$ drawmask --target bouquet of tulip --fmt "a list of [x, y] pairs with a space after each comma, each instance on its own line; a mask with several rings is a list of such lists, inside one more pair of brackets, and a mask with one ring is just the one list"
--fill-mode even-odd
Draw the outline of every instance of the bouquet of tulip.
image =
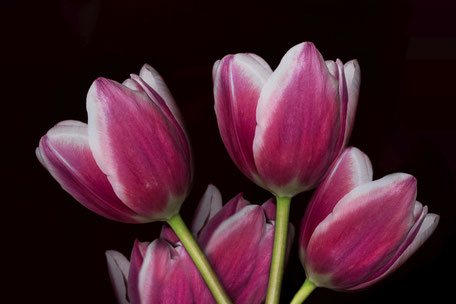
[[289, 221], [291, 200], [296, 194], [316, 188], [304, 214], [298, 236], [299, 256], [307, 277], [291, 303], [302, 303], [317, 286], [341, 291], [365, 288], [384, 278], [401, 265], [423, 244], [436, 228], [439, 218], [416, 200], [417, 182], [413, 176], [403, 173], [394, 173], [374, 181], [372, 166], [368, 156], [355, 147], [346, 147], [353, 127], [360, 86], [360, 69], [357, 61], [326, 61], [312, 43], [306, 42], [290, 48], [274, 72], [261, 57], [251, 54], [228, 55], [214, 64], [213, 71], [215, 110], [221, 137], [234, 163], [253, 182], [271, 193], [273, 197], [261, 205], [250, 204], [240, 193], [223, 206], [221, 192], [210, 184], [198, 205], [190, 230], [178, 213], [189, 192], [193, 176], [191, 147], [177, 106], [162, 77], [147, 63], [139, 73], [120, 83], [102, 78], [95, 80], [87, 95], [88, 122], [64, 121], [57, 124], [42, 137], [36, 152], [37, 158], [66, 191], [87, 208], [109, 219], [127, 223], [165, 222], [159, 238], [148, 242], [135, 241], [129, 260], [119, 252], [111, 250], [106, 251], [109, 273], [119, 303], [279, 303], [284, 268], [296, 231]]

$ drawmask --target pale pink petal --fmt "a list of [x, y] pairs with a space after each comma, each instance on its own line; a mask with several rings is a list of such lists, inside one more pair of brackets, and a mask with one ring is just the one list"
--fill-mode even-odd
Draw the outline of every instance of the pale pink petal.
[[197, 236], [205, 224], [213, 217], [222, 209], [222, 197], [220, 191], [213, 184], [209, 184], [198, 205], [196, 209], [191, 228], [192, 233]]
[[361, 77], [360, 72], [360, 68], [357, 60], [352, 60], [344, 64], [344, 71], [345, 77], [347, 84], [348, 96], [348, 100], [347, 115], [345, 133], [344, 142], [344, 146], [346, 145], [350, 137], [353, 128], [358, 100], [360, 87]]
[[238, 54], [226, 56], [214, 66], [214, 88], [215, 108], [220, 134], [227, 150], [234, 162], [243, 173], [254, 181], [257, 181], [256, 175], [257, 171], [255, 167], [253, 156], [252, 147], [255, 134], [256, 120], [256, 109], [259, 96], [262, 88], [272, 71], [266, 63], [256, 55], [250, 54]]
[[142, 92], [133, 91], [118, 83], [107, 79], [99, 78], [94, 82], [89, 91], [87, 98], [89, 144], [98, 165], [107, 176], [117, 196], [130, 208], [140, 214], [153, 220], [167, 220], [177, 213], [188, 191], [192, 176], [187, 153], [173, 124], [165, 117], [160, 109]]
[[371, 163], [367, 155], [358, 149], [353, 147], [345, 149], [345, 150], [333, 165], [328, 174], [318, 187], [312, 197], [309, 203], [302, 221], [300, 235], [300, 255], [302, 256], [313, 232], [320, 222], [322, 221], [333, 211], [334, 207], [345, 195], [358, 186], [372, 181], [373, 172]]
[[416, 195], [416, 179], [412, 176], [405, 174], [398, 173], [389, 175], [381, 179], [359, 186], [343, 197], [328, 216], [317, 226], [309, 241], [304, 258], [305, 267], [310, 279], [319, 286], [340, 289], [349, 288], [362, 282], [388, 261], [404, 240], [414, 221], [413, 214]]
[[107, 259], [107, 263], [109, 275], [112, 283], [115, 294], [119, 304], [129, 304], [127, 293], [128, 276], [129, 268], [129, 261], [120, 253], [116, 251], [112, 250], [108, 250], [105, 254]]
[[50, 129], [46, 135], [41, 138], [39, 146], [36, 151], [37, 157], [43, 165], [65, 190], [84, 206], [96, 213], [110, 219], [118, 221], [131, 223], [146, 222], [148, 220], [139, 216], [132, 210], [126, 206], [115, 194], [105, 174], [100, 170], [95, 161], [89, 146], [87, 124], [77, 121], [63, 121]]
[[337, 58], [336, 62], [338, 69], [338, 75], [337, 80], [338, 78], [339, 91], [340, 113], [340, 125], [338, 142], [337, 142], [335, 150], [338, 151], [335, 153], [339, 154], [345, 147], [345, 143], [349, 140], [346, 137], [345, 139], [346, 133], [348, 98], [348, 92], [346, 80], [345, 78], [344, 67], [343, 63]]
[[253, 146], [253, 153], [257, 170], [268, 190], [279, 196], [292, 196], [298, 193], [312, 188], [319, 182], [338, 153], [335, 149], [340, 130], [340, 112], [338, 86], [338, 82], [330, 73], [321, 55], [312, 43], [306, 42], [293, 47], [286, 53], [278, 67], [267, 81], [262, 89], [256, 113], [257, 124]]

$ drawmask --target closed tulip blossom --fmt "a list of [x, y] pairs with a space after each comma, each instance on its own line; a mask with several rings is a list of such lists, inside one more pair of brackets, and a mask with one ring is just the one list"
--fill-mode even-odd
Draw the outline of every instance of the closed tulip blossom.
[[[273, 242], [275, 211], [272, 199], [261, 205], [251, 205], [239, 194], [222, 207], [222, 200], [219, 190], [210, 184], [200, 202], [191, 229], [234, 303], [243, 304], [253, 304], [263, 302], [266, 293]], [[121, 254], [115, 251], [107, 251], [108, 268], [119, 303], [143, 304], [154, 303], [215, 303], [208, 289], [178, 238], [168, 226], [163, 226], [161, 238], [149, 243], [136, 241], [131, 256], [130, 262]]]
[[347, 148], [335, 163], [330, 172], [316, 190], [308, 206], [302, 222], [299, 242], [300, 258], [308, 278], [292, 303], [301, 303], [315, 287], [324, 287], [336, 290], [355, 290], [367, 287], [384, 278], [405, 262], [427, 239], [434, 232], [439, 220], [439, 216], [428, 212], [428, 208], [417, 201], [416, 179], [411, 175], [400, 173], [388, 175], [378, 180], [372, 181], [372, 167], [368, 157], [357, 148]]
[[39, 160], [64, 189], [83, 205], [96, 213], [113, 220], [130, 223], [140, 223], [156, 221], [166, 221], [173, 227], [203, 276], [210, 289], [221, 304], [230, 302], [209, 264], [179, 214], [180, 208], [189, 191], [193, 176], [190, 146], [177, 107], [171, 94], [160, 75], [150, 65], [144, 65], [138, 76], [133, 74], [123, 84], [103, 78], [98, 78], [89, 89], [87, 100], [88, 124], [77, 121], [62, 121], [47, 132], [41, 139], [36, 154]]
[[[358, 98], [360, 83], [360, 70], [357, 61], [353, 60], [344, 64], [339, 60], [326, 62], [312, 42], [304, 42], [293, 47], [285, 54], [275, 71], [259, 56], [249, 53], [228, 55], [214, 64], [213, 73], [215, 108], [219, 130], [227, 151], [236, 165], [249, 179], [277, 196], [277, 234], [286, 235], [286, 227], [288, 220], [290, 198], [299, 193], [314, 188], [322, 179], [349, 139], [352, 130]], [[282, 270], [276, 267], [281, 268], [286, 240], [277, 239], [274, 256], [273, 269], [269, 298], [274, 299], [266, 303], [278, 303]]]
[[138, 223], [169, 219], [177, 213], [188, 192], [192, 179], [192, 170], [190, 149], [175, 102], [162, 79], [155, 70], [145, 64], [138, 75], [133, 75], [122, 84], [103, 78], [98, 78], [91, 86], [87, 98], [88, 124], [77, 121], [62, 121], [52, 128], [41, 138], [39, 146], [36, 150], [37, 157], [43, 165], [67, 192], [87, 208], [107, 218], [121, 222]]

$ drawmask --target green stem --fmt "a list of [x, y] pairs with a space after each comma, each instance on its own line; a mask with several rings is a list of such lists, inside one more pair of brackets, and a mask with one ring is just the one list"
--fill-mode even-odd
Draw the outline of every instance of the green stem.
[[231, 302], [222, 285], [219, 281], [209, 262], [190, 232], [179, 214], [177, 214], [167, 221], [167, 222], [171, 227], [179, 238], [195, 264], [204, 279], [214, 298], [217, 303], [226, 304], [230, 304]]
[[295, 295], [290, 304], [300, 304], [304, 302], [305, 300], [312, 292], [316, 287], [316, 285], [307, 278], [300, 289], [299, 290]]
[[277, 206], [274, 241], [273, 251], [272, 255], [268, 288], [266, 300], [266, 304], [275, 304], [279, 303], [282, 280], [284, 270], [285, 252], [286, 254], [287, 241], [289, 214], [291, 198], [287, 197], [276, 197]]

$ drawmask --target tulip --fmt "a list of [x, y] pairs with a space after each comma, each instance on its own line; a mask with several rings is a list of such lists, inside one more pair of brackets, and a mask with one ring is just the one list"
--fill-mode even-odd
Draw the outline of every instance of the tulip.
[[87, 98], [88, 124], [77, 121], [64, 121], [57, 124], [42, 137], [36, 152], [38, 158], [43, 165], [67, 192], [87, 208], [109, 219], [131, 223], [138, 223], [169, 219], [177, 214], [189, 190], [192, 178], [191, 156], [190, 149], [176, 105], [163, 80], [151, 66], [144, 65], [139, 75], [133, 75], [122, 84], [99, 77], [91, 86]]
[[304, 42], [293, 47], [287, 52], [274, 72], [262, 58], [253, 54], [244, 54], [228, 55], [214, 64], [213, 72], [215, 107], [218, 125], [222, 139], [231, 157], [240, 170], [254, 182], [280, 197], [290, 197], [314, 187], [322, 178], [349, 138], [352, 128], [357, 104], [360, 81], [360, 70], [356, 59], [344, 64], [339, 60], [325, 62], [315, 46], [309, 42]]
[[189, 191], [192, 179], [192, 159], [189, 145], [177, 107], [166, 85], [160, 75], [150, 66], [144, 65], [138, 76], [133, 74], [121, 84], [111, 80], [99, 78], [92, 84], [87, 97], [88, 124], [76, 121], [64, 121], [58, 124], [42, 137], [36, 152], [37, 158], [66, 191], [87, 208], [107, 218], [128, 223], [139, 223], [155, 221], [167, 221], [176, 232], [200, 271], [214, 296], [221, 303], [231, 303], [207, 260], [180, 216], [179, 210]]
[[[199, 204], [192, 226], [193, 232], [233, 301], [240, 304], [251, 304], [260, 303], [265, 299], [273, 241], [275, 212], [273, 200], [269, 200], [261, 206], [251, 205], [239, 194], [231, 200], [222, 208], [222, 199], [220, 193], [216, 187], [209, 185]], [[160, 238], [150, 243], [136, 241], [131, 256], [130, 262], [121, 254], [115, 251], [107, 251], [108, 269], [119, 303], [214, 303], [214, 300], [198, 272], [178, 238], [168, 226], [164, 226]]]
[[[307, 275], [307, 281], [302, 287], [310, 292], [313, 287], [324, 287], [336, 290], [355, 290], [367, 287], [384, 278], [406, 261], [427, 239], [434, 232], [439, 220], [439, 215], [428, 213], [427, 207], [416, 201], [416, 180], [413, 176], [403, 173], [397, 173], [386, 176], [378, 180], [372, 181], [372, 167], [368, 157], [357, 148], [347, 148], [334, 164], [330, 172], [316, 190], [308, 206], [302, 222], [299, 242], [300, 258]], [[297, 296], [295, 303], [301, 303], [302, 299]]]
[[349, 61], [345, 65], [339, 60], [325, 62], [313, 43], [305, 42], [292, 47], [285, 55], [274, 72], [261, 57], [254, 54], [244, 54], [228, 55], [214, 64], [213, 73], [215, 108], [220, 134], [227, 150], [234, 162], [245, 175], [258, 185], [268, 190], [277, 197], [277, 225], [269, 291], [266, 303], [278, 303], [283, 270], [284, 252], [286, 245], [287, 227], [291, 197], [299, 193], [315, 187], [322, 179], [349, 139], [353, 125], [358, 98], [360, 82], [360, 69], [356, 60]]

